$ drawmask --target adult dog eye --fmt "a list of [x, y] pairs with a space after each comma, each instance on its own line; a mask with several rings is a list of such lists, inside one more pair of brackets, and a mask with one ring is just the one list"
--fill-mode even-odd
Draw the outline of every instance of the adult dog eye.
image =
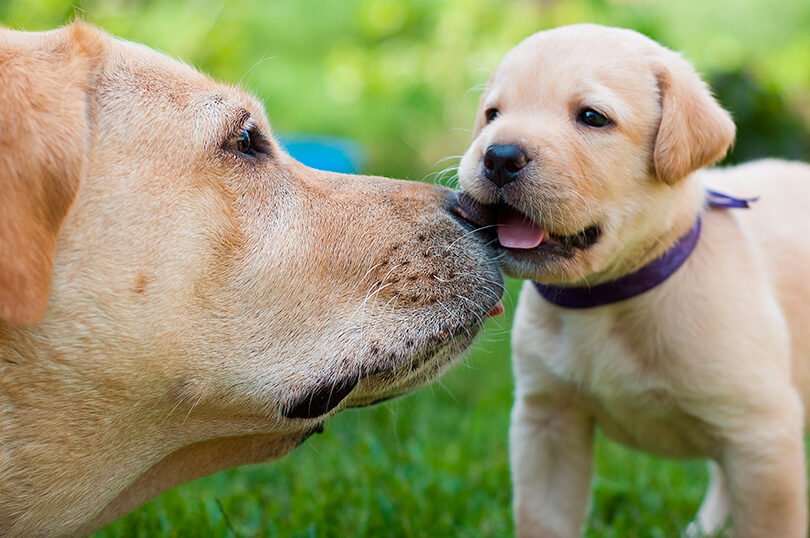
[[495, 120], [500, 114], [499, 110], [496, 108], [490, 108], [485, 111], [485, 115], [486, 123], [488, 124]]
[[248, 154], [251, 150], [252, 147], [250, 134], [248, 130], [243, 128], [235, 135], [228, 140], [228, 146], [241, 153]]
[[607, 126], [611, 121], [604, 115], [590, 108], [586, 108], [581, 111], [577, 117], [578, 121], [588, 126], [599, 128]]

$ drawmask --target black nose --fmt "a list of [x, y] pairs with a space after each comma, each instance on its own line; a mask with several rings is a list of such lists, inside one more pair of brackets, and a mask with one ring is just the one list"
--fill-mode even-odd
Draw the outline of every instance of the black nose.
[[519, 172], [525, 167], [529, 160], [522, 148], [516, 145], [509, 144], [507, 145], [492, 145], [488, 147], [484, 156], [483, 164], [486, 178], [501, 187], [513, 181], [517, 178]]

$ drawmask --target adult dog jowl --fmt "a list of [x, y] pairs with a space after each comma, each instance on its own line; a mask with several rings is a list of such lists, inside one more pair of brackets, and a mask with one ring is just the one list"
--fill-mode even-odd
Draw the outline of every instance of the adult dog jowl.
[[495, 73], [482, 99], [473, 144], [461, 162], [459, 181], [473, 199], [492, 205], [505, 272], [527, 279], [517, 311], [513, 340], [516, 397], [511, 426], [511, 452], [517, 534], [521, 537], [571, 538], [582, 534], [588, 510], [593, 439], [596, 425], [611, 439], [638, 449], [674, 458], [704, 457], [711, 461], [711, 487], [689, 531], [692, 536], [723, 532], [730, 519], [735, 538], [799, 538], [807, 535], [807, 501], [803, 437], [810, 391], [810, 168], [805, 164], [772, 160], [719, 169], [706, 169], [724, 156], [734, 139], [736, 127], [689, 63], [681, 56], [632, 31], [579, 24], [538, 33], [511, 50]]
[[498, 311], [502, 277], [450, 191], [422, 184], [322, 172], [302, 166], [278, 147], [258, 100], [235, 88], [222, 85], [146, 47], [114, 38], [79, 22], [52, 32], [34, 33], [0, 30], [0, 453], [0, 536], [81, 535], [96, 529], [170, 487], [220, 469], [275, 458], [289, 452], [338, 409], [368, 405], [406, 392], [442, 373], [468, 345], [489, 312]]

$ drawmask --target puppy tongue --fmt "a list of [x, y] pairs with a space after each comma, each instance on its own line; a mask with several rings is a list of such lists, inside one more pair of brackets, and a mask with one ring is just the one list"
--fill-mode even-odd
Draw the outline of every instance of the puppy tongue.
[[498, 221], [498, 225], [497, 230], [499, 242], [503, 247], [517, 249], [531, 249], [535, 248], [541, 244], [545, 238], [545, 230], [537, 226], [533, 223], [524, 215], [510, 208], [502, 208]]

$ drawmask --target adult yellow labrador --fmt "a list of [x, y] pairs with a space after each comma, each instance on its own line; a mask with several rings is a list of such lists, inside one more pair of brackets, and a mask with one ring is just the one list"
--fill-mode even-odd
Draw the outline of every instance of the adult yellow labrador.
[[[719, 170], [702, 169], [720, 160], [734, 140], [735, 125], [685, 59], [635, 32], [580, 24], [534, 34], [509, 53], [494, 75], [481, 102], [475, 140], [460, 165], [461, 184], [474, 199], [495, 206], [505, 271], [529, 279], [522, 293], [513, 335], [517, 393], [510, 431], [517, 530], [520, 537], [572, 537], [581, 534], [588, 506], [594, 426], [598, 425], [609, 437], [636, 448], [671, 457], [706, 457], [714, 461], [711, 486], [690, 533], [713, 533], [722, 529], [731, 513], [734, 537], [804, 537], [807, 532], [807, 500], [803, 438], [810, 382], [810, 166], [770, 160]], [[740, 197], [761, 197], [747, 209]]]
[[0, 30], [0, 465], [0, 536], [76, 535], [90, 532], [176, 484], [229, 467], [279, 457], [297, 446], [331, 414], [345, 407], [363, 406], [404, 393], [440, 374], [468, 345], [488, 313], [500, 310], [501, 276], [450, 191], [428, 185], [320, 172], [297, 163], [276, 144], [258, 100], [147, 48], [78, 23], [52, 32], [34, 33]]

